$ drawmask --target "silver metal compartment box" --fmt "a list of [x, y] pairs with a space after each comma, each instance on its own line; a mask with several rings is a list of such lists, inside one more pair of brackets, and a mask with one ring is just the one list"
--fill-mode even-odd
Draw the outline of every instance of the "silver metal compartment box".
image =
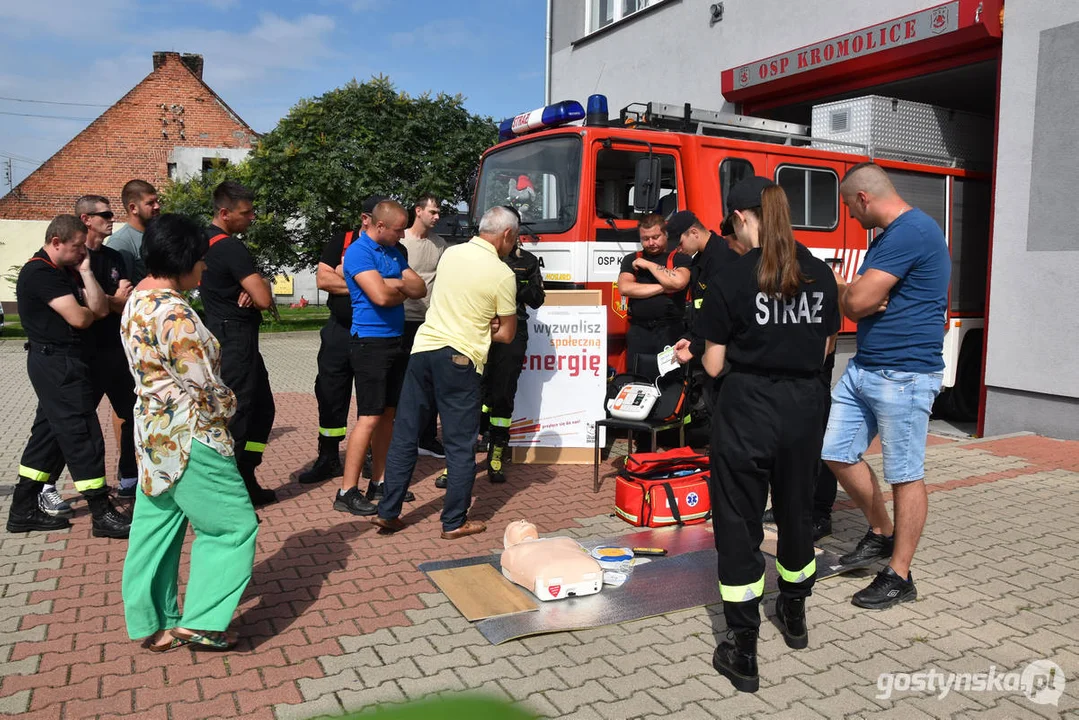
[[[928, 164], [988, 169], [991, 165], [993, 145], [993, 124], [990, 118], [926, 104], [872, 95], [817, 105], [812, 108], [812, 147], [843, 152], [864, 152], [872, 157], [921, 162]], [[865, 146], [862, 151], [850, 144]]]

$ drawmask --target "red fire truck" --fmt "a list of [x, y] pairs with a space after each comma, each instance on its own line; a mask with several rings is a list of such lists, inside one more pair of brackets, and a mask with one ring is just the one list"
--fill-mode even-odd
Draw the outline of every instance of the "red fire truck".
[[[502, 124], [504, 140], [488, 150], [482, 158], [471, 208], [473, 225], [491, 205], [512, 204], [522, 212], [524, 246], [539, 257], [548, 288], [598, 288], [608, 309], [610, 367], [623, 368], [626, 306], [616, 287], [619, 267], [625, 254], [639, 249], [636, 221], [645, 211], [667, 215], [678, 209], [691, 209], [708, 228], [718, 229], [726, 212], [726, 193], [740, 178], [755, 174], [771, 178], [788, 192], [796, 238], [851, 280], [858, 269], [872, 236], [847, 214], [839, 198], [839, 181], [851, 166], [870, 158], [886, 168], [902, 197], [938, 220], [950, 245], [953, 268], [944, 350], [946, 365], [944, 388], [937, 411], [971, 419], [977, 412], [984, 317], [990, 208], [991, 128], [978, 118], [913, 103], [871, 96], [814, 107], [810, 126], [652, 102], [626, 106], [613, 121], [592, 96], [587, 120], [581, 104], [569, 101], [521, 115]], [[854, 324], [847, 321], [841, 335], [840, 354], [853, 352]]]

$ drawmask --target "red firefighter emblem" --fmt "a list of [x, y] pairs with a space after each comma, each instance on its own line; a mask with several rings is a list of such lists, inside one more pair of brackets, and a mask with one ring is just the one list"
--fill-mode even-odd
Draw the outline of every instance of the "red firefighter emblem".
[[612, 311], [621, 318], [625, 319], [628, 311], [627, 300], [619, 291], [617, 282], [612, 282], [611, 307]]
[[743, 67], [739, 72], [739, 81], [741, 85], [745, 86], [749, 81], [749, 72], [748, 68]]
[[937, 34], [941, 33], [947, 30], [948, 22], [948, 7], [942, 7], [934, 10], [930, 19], [930, 29], [932, 33]]

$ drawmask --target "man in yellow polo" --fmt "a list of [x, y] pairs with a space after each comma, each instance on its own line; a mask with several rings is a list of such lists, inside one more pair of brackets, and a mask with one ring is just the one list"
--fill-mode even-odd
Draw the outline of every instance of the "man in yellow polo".
[[384, 531], [396, 532], [407, 525], [398, 517], [417, 461], [419, 434], [433, 411], [441, 416], [448, 477], [442, 518], [442, 539], [456, 539], [485, 531], [485, 523], [467, 519], [475, 473], [474, 443], [479, 427], [482, 376], [491, 342], [511, 343], [516, 333], [516, 284], [514, 272], [501, 260], [515, 247], [519, 230], [519, 216], [512, 208], [497, 206], [487, 211], [480, 221], [479, 234], [468, 243], [446, 249], [437, 267], [437, 277], [424, 323], [418, 331], [407, 368], [386, 463], [384, 493], [372, 522]]

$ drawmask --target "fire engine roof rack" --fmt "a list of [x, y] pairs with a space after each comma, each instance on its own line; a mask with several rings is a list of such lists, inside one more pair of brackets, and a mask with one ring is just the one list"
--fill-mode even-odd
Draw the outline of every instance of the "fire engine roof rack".
[[[625, 106], [620, 112], [620, 119], [623, 124], [713, 136], [746, 136], [750, 139], [790, 145], [809, 145], [812, 140], [809, 126], [793, 123], [695, 108], [689, 103], [679, 105], [656, 102], [638, 103]], [[835, 142], [859, 150], [866, 149], [861, 144]]]

